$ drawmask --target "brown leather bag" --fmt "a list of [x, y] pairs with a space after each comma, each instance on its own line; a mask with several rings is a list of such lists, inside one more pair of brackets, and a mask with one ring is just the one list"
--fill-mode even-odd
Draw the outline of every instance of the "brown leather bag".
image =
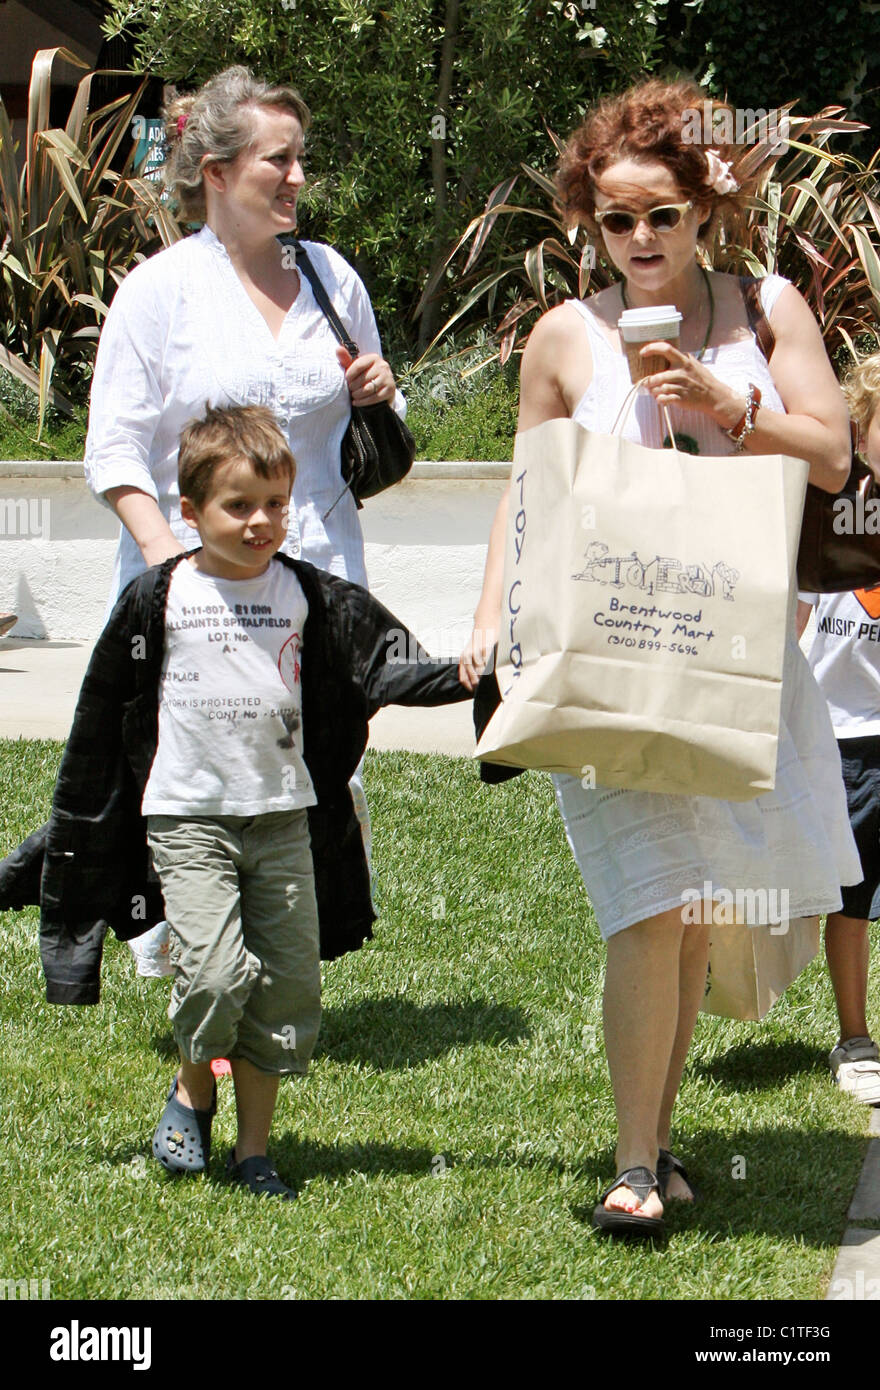
[[[880, 535], [873, 530], [880, 519], [880, 492], [869, 468], [855, 453], [856, 428], [852, 425], [852, 470], [842, 492], [833, 494], [808, 484], [806, 493], [797, 564], [798, 587], [802, 590], [819, 593], [848, 592], [880, 585]], [[760, 279], [739, 277], [749, 323], [764, 357], [769, 361], [775, 345], [775, 335], [760, 303]]]

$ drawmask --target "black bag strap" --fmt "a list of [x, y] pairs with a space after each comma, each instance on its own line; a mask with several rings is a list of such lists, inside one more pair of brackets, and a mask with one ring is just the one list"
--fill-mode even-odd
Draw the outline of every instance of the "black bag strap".
[[327, 319], [336, 337], [349, 353], [353, 359], [359, 357], [359, 348], [347, 331], [335, 309], [302, 243], [292, 234], [282, 234], [277, 238], [282, 245], [294, 247], [297, 268], [301, 270], [310, 284], [316, 301]]
[[749, 325], [756, 338], [760, 349], [768, 363], [775, 347], [775, 334], [764, 311], [760, 296], [761, 278], [748, 276], [738, 276]]

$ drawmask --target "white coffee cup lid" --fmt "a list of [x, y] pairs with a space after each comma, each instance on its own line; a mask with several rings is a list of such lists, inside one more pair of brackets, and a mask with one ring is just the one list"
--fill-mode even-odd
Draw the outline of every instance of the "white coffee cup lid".
[[626, 309], [622, 311], [619, 320], [619, 326], [635, 326], [658, 323], [680, 323], [683, 316], [674, 305], [660, 305]]

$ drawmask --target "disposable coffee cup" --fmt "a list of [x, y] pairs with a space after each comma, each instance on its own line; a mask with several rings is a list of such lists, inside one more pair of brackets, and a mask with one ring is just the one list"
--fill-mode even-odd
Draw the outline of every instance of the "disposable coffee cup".
[[642, 358], [639, 354], [643, 345], [648, 342], [662, 340], [678, 346], [682, 316], [674, 305], [661, 305], [623, 310], [618, 322], [618, 328], [627, 358], [632, 382], [636, 383], [649, 376], [667, 369], [669, 365], [668, 358], [655, 353]]

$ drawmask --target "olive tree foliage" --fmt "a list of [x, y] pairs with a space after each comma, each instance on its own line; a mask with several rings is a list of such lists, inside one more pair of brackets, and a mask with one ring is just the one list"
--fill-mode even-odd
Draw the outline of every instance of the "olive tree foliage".
[[[187, 90], [233, 63], [245, 63], [266, 80], [293, 82], [313, 111], [300, 227], [303, 235], [332, 243], [356, 265], [371, 291], [383, 334], [394, 350], [412, 352], [428, 343], [449, 311], [454, 286], [436, 273], [464, 225], [483, 207], [496, 182], [521, 162], [545, 162], [549, 128], [566, 135], [598, 94], [639, 79], [658, 62], [657, 20], [667, 0], [378, 0], [113, 0], [106, 32], [134, 34], [137, 66]], [[433, 279], [439, 288], [415, 317], [422, 291]]]

